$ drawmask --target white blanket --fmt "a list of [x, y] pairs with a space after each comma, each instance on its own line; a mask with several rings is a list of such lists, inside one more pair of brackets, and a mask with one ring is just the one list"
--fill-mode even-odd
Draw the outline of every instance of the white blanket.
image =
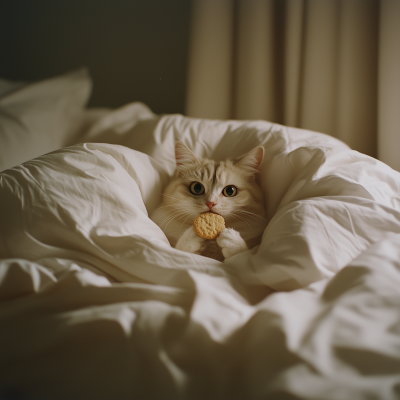
[[[84, 138], [86, 143], [59, 150], [0, 173], [0, 398], [47, 399], [128, 399], [279, 399], [399, 399], [400, 391], [400, 174], [376, 160], [349, 149], [345, 144], [325, 135], [259, 121], [224, 121], [196, 120], [177, 115], [155, 116], [139, 103], [105, 115]], [[173, 148], [176, 138], [187, 144], [198, 156], [219, 159], [237, 156], [260, 144], [265, 147], [266, 155], [260, 177], [270, 221], [259, 247], [221, 262], [172, 249], [160, 228], [148, 216], [160, 202], [161, 193], [175, 167]], [[97, 143], [92, 141], [105, 141], [124, 145]]]

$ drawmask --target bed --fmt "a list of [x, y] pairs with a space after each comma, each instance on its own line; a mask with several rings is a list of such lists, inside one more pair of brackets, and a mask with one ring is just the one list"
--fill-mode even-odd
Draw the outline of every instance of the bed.
[[[181, 115], [156, 115], [143, 103], [132, 103], [118, 109], [85, 109], [92, 83], [86, 70], [81, 70], [31, 85], [0, 80], [0, 314], [0, 399], [343, 399], [398, 399], [400, 395], [400, 174], [378, 160], [349, 149], [344, 143], [324, 134], [261, 121], [226, 121], [189, 118]], [[161, 201], [161, 193], [175, 169], [174, 146], [178, 138], [200, 156], [218, 160], [238, 156], [260, 144], [266, 149], [259, 179], [264, 193], [269, 224], [265, 230], [260, 246], [221, 262], [172, 248], [161, 229], [148, 217]]]

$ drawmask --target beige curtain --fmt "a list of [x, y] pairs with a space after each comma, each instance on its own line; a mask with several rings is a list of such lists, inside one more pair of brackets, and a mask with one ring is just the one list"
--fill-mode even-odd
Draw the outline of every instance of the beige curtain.
[[400, 172], [400, 0], [194, 0], [193, 6], [186, 114], [194, 117], [228, 119], [261, 119], [327, 133], [344, 141], [354, 149], [380, 159]]

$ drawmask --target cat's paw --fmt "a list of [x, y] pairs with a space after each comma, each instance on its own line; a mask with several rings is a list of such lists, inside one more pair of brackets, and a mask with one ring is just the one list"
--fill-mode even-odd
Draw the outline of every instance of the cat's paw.
[[221, 247], [223, 256], [227, 259], [235, 255], [244, 251], [249, 250], [244, 240], [241, 236], [239, 232], [231, 228], [225, 228], [216, 240], [218, 245]]
[[183, 234], [179, 239], [175, 247], [177, 249], [191, 253], [195, 253], [199, 251], [203, 244], [205, 240], [196, 234], [193, 228], [194, 227], [189, 227]]

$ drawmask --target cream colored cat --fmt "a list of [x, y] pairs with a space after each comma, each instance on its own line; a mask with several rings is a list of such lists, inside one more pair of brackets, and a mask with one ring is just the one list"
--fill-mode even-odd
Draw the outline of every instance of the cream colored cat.
[[[164, 232], [173, 247], [185, 251], [198, 254], [221, 261], [251, 248], [260, 243], [261, 237], [268, 222], [265, 215], [263, 194], [255, 179], [264, 156], [264, 149], [260, 146], [255, 148], [238, 160], [229, 160], [218, 162], [211, 160], [197, 158], [191, 150], [178, 140], [175, 147], [177, 169], [171, 181], [164, 191], [162, 203], [151, 215], [152, 220], [158, 224]], [[198, 214], [211, 211], [222, 215], [225, 220], [226, 228], [216, 240], [207, 240], [200, 237], [194, 232], [193, 223]]]

